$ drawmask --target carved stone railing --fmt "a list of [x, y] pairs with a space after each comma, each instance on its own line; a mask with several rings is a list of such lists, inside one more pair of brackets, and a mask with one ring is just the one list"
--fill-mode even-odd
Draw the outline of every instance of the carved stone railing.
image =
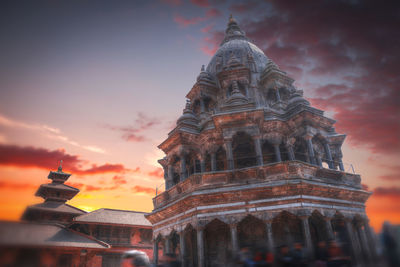
[[211, 188], [221, 186], [246, 184], [264, 182], [271, 182], [285, 180], [301, 179], [308, 180], [318, 181], [330, 184], [349, 186], [357, 189], [361, 189], [361, 179], [359, 175], [330, 169], [323, 168], [307, 163], [300, 161], [287, 161], [260, 166], [256, 166], [247, 168], [212, 172], [198, 173], [193, 174], [184, 181], [177, 184], [153, 198], [154, 209], [163, 207], [184, 195], [203, 188]]

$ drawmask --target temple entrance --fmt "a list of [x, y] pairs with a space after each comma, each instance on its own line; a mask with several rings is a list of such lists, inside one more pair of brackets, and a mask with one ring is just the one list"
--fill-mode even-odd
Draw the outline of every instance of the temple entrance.
[[238, 240], [240, 248], [247, 247], [259, 249], [266, 249], [267, 243], [266, 227], [264, 223], [259, 219], [252, 216], [246, 216], [238, 225]]
[[232, 250], [230, 234], [230, 230], [228, 225], [219, 220], [215, 219], [207, 225], [204, 232], [205, 236], [205, 265], [208, 267], [216, 267], [229, 266], [232, 258], [231, 252]]

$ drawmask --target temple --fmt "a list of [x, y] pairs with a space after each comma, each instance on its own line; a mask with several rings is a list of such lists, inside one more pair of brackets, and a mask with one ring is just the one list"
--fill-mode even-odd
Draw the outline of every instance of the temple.
[[176, 126], [158, 147], [167, 155], [158, 161], [164, 169], [165, 191], [153, 198], [154, 210], [145, 217], [153, 224], [154, 256], [156, 262], [160, 243], [165, 253], [178, 252], [185, 266], [230, 266], [233, 258], [241, 248], [253, 246], [272, 251], [283, 245], [291, 246], [297, 242], [302, 243], [312, 258], [316, 245], [320, 241], [336, 240], [341, 242], [355, 264], [374, 258], [374, 235], [369, 226], [364, 204], [372, 193], [363, 190], [360, 176], [352, 170], [345, 170], [341, 148], [346, 135], [335, 132], [335, 120], [325, 117], [323, 111], [315, 108], [303, 97], [303, 91], [294, 86], [294, 81], [248, 39], [232, 16], [228, 23], [224, 39], [207, 67], [203, 66], [192, 89], [186, 95], [187, 101], [182, 115], [177, 121]]

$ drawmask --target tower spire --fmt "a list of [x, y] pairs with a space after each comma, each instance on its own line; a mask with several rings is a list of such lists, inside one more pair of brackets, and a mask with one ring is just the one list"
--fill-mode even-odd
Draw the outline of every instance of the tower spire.
[[237, 22], [233, 17], [231, 13], [228, 21], [227, 28], [225, 32], [225, 36], [223, 41], [221, 44], [221, 45], [230, 40], [235, 39], [241, 39], [248, 40], [245, 35], [245, 32], [241, 30]]

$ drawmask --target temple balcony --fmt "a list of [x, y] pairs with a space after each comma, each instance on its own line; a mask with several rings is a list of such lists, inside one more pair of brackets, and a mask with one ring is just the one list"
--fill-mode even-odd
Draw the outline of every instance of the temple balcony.
[[348, 172], [326, 168], [301, 161], [294, 160], [288, 161], [272, 163], [263, 165], [231, 170], [214, 171], [199, 173], [195, 173], [191, 175], [183, 181], [178, 183], [167, 190], [157, 195], [153, 198], [153, 202], [155, 210], [164, 207], [169, 204], [182, 197], [190, 194], [196, 191], [207, 189], [228, 187], [262, 183], [267, 183], [267, 186], [272, 186], [278, 182], [284, 182], [288, 183], [295, 180], [307, 180], [315, 182], [321, 182], [338, 186], [345, 186], [357, 189], [362, 189], [360, 175]]

